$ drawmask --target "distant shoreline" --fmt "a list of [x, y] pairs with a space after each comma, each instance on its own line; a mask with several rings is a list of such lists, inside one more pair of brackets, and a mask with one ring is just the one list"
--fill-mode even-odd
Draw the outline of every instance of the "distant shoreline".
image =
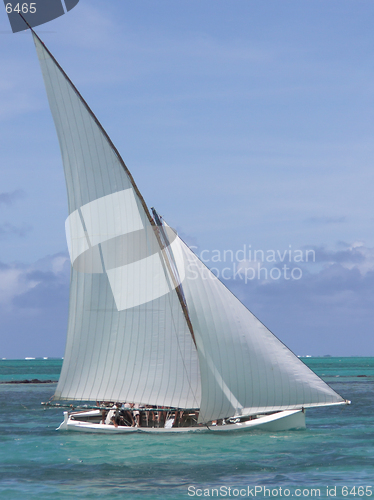
[[1, 381], [0, 384], [41, 384], [52, 383], [56, 383], [59, 381], [49, 380], [44, 380], [34, 379], [28, 380], [30, 379], [24, 379], [26, 380], [22, 380], [16, 381], [18, 380], [5, 381]]

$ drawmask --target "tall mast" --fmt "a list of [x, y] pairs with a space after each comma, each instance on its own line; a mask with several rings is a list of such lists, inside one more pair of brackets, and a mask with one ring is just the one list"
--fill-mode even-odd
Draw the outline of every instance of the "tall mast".
[[[160, 217], [154, 207], [151, 208], [159, 233], [156, 229], [156, 233], [161, 246], [164, 257], [165, 262], [167, 266], [169, 273], [172, 278], [175, 289], [182, 308], [183, 312], [195, 346], [196, 348], [196, 342], [192, 324], [190, 318], [182, 286], [178, 277], [178, 273], [176, 264], [170, 246], [170, 242], [168, 237], [166, 233]], [[171, 265], [172, 261], [174, 270]]]

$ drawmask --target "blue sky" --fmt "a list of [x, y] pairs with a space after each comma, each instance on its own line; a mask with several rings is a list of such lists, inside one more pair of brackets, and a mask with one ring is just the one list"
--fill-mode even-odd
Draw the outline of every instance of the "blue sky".
[[[234, 275], [231, 261], [226, 284], [287, 345], [299, 355], [374, 355], [373, 325], [374, 277], [373, 191], [374, 127], [373, 3], [368, 1], [339, 1], [184, 0], [172, 1], [80, 0], [77, 8], [36, 30], [81, 92], [110, 135], [132, 173], [148, 205], [155, 207], [199, 253], [247, 248], [278, 251], [314, 249], [315, 261], [291, 263], [302, 271], [301, 279], [265, 279], [265, 274], [246, 283]], [[0, 13], [0, 357], [63, 356], [67, 320], [69, 267], [64, 229], [67, 212], [66, 194], [59, 148], [33, 43], [29, 33], [12, 34], [5, 12]], [[244, 271], [259, 265], [248, 260], [239, 264]], [[227, 263], [206, 262], [220, 273]], [[269, 270], [282, 265], [278, 262], [259, 262]]]

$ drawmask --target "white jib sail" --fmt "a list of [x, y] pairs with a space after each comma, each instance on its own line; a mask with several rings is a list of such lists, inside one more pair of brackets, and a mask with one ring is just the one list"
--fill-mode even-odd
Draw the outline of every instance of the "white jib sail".
[[63, 160], [68, 196], [69, 216], [65, 224], [72, 266], [67, 342], [62, 371], [54, 399], [102, 401], [121, 401], [186, 408], [199, 408], [201, 395], [198, 356], [175, 290], [175, 285], [165, 263], [147, 208], [126, 167], [107, 135], [78, 92], [40, 40], [33, 35], [59, 140]]
[[179, 251], [174, 253], [178, 269], [185, 269], [186, 275], [182, 285], [195, 335], [199, 356], [202, 386], [200, 421], [204, 422], [236, 415], [251, 415], [279, 410], [295, 409], [343, 403], [343, 399], [303, 363], [260, 322], [208, 269], [186, 245], [178, 237]]

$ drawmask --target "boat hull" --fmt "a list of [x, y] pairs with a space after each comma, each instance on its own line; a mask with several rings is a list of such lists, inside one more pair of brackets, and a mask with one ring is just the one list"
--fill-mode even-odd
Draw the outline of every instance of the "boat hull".
[[255, 419], [246, 421], [223, 425], [204, 425], [193, 427], [167, 428], [133, 427], [116, 427], [113, 425], [107, 425], [99, 423], [94, 423], [71, 419], [68, 412], [64, 412], [64, 420], [57, 430], [73, 431], [89, 433], [116, 434], [143, 433], [157, 434], [162, 433], [208, 432], [232, 432], [256, 430], [271, 431], [269, 432], [280, 431], [284, 431], [294, 429], [303, 429], [306, 427], [305, 422], [305, 411], [299, 410], [288, 410], [273, 414], [261, 416]]

